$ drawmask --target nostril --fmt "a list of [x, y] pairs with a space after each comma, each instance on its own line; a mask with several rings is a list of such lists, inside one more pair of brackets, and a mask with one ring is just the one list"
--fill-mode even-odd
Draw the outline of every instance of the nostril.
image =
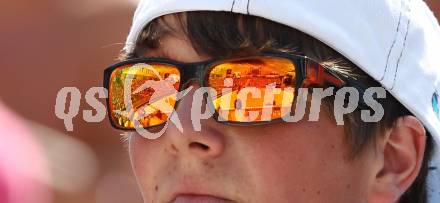
[[193, 142], [189, 144], [189, 147], [192, 149], [200, 149], [204, 151], [210, 150], [209, 149], [210, 147], [204, 144], [197, 142]]

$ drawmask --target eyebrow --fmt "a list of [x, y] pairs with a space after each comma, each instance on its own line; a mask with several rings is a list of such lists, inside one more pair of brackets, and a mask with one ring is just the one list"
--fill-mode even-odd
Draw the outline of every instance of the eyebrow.
[[[164, 58], [174, 60], [170, 53], [166, 51], [165, 51], [159, 47], [153, 50], [146, 50], [145, 54], [142, 56], [140, 57], [153, 58]], [[152, 56], [147, 56], [150, 54], [148, 53], [153, 53]]]

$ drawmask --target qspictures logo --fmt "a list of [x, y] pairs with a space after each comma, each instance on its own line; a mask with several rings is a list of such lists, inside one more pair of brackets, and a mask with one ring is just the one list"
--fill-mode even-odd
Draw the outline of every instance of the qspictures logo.
[[[184, 129], [178, 115], [175, 110], [178, 101], [188, 96], [189, 92], [193, 91], [191, 107], [184, 112], [191, 113], [192, 128], [196, 131], [201, 131], [201, 120], [213, 118], [217, 112], [217, 120], [226, 121], [231, 116], [236, 119], [248, 123], [259, 121], [271, 121], [274, 115], [281, 115], [276, 117], [285, 122], [298, 122], [304, 118], [307, 106], [309, 109], [308, 121], [319, 121], [322, 100], [328, 97], [334, 97], [333, 110], [333, 116], [337, 125], [344, 125], [344, 115], [352, 113], [361, 105], [361, 119], [365, 122], [377, 122], [381, 120], [384, 114], [383, 106], [376, 100], [386, 98], [386, 90], [381, 87], [371, 87], [365, 90], [361, 91], [353, 87], [303, 88], [295, 88], [276, 83], [282, 79], [274, 77], [266, 78], [274, 81], [255, 87], [247, 85], [242, 86], [244, 80], [253, 80], [253, 77], [237, 76], [226, 76], [219, 81], [223, 83], [218, 90], [210, 87], [201, 87], [195, 90], [192, 85], [180, 92], [175, 85], [181, 82], [180, 77], [174, 74], [161, 75], [155, 68], [147, 64], [140, 63], [125, 72], [121, 72], [119, 77], [115, 77], [114, 86], [110, 86], [110, 95], [108, 90], [102, 87], [94, 87], [88, 90], [85, 96], [86, 102], [94, 109], [82, 111], [84, 121], [92, 123], [98, 123], [103, 121], [109, 111], [112, 124], [131, 128], [146, 139], [158, 139], [166, 130], [170, 120], [182, 134]], [[67, 131], [73, 131], [73, 120], [79, 113], [80, 102], [83, 96], [77, 87], [65, 87], [58, 92], [55, 107], [55, 113], [58, 118], [63, 120]], [[142, 125], [154, 120], [164, 120], [163, 126], [159, 132], [150, 132]], [[107, 107], [99, 101], [96, 97], [109, 100], [111, 107]], [[144, 75], [152, 76], [156, 79], [144, 79]], [[70, 103], [66, 103], [70, 95]], [[434, 101], [438, 104], [438, 98]], [[284, 82], [289, 81], [284, 78]], [[205, 99], [209, 98], [210, 102]]]

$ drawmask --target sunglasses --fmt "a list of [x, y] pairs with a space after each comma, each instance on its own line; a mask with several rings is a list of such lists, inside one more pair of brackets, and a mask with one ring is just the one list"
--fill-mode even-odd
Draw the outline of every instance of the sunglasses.
[[161, 58], [140, 58], [127, 60], [111, 66], [104, 71], [104, 87], [108, 89], [109, 93], [107, 104], [110, 121], [114, 128], [124, 130], [133, 130], [139, 127], [147, 129], [164, 125], [168, 120], [178, 104], [178, 92], [182, 91], [192, 82], [197, 81], [201, 86], [210, 88], [210, 94], [203, 100], [215, 111], [213, 117], [219, 122], [227, 124], [250, 125], [269, 123], [280, 120], [285, 116], [290, 115], [292, 106], [297, 96], [298, 88], [321, 87], [327, 87], [331, 86], [338, 87], [349, 86], [361, 87], [359, 83], [353, 79], [333, 72], [307, 57], [280, 52], [266, 52], [255, 56], [229, 59], [217, 59], [194, 63], [180, 63], [172, 60]]

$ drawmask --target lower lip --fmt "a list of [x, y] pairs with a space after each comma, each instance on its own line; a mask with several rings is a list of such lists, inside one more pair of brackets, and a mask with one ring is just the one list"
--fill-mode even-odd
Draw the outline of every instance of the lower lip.
[[230, 203], [231, 201], [211, 196], [197, 195], [178, 195], [175, 200], [170, 203]]

